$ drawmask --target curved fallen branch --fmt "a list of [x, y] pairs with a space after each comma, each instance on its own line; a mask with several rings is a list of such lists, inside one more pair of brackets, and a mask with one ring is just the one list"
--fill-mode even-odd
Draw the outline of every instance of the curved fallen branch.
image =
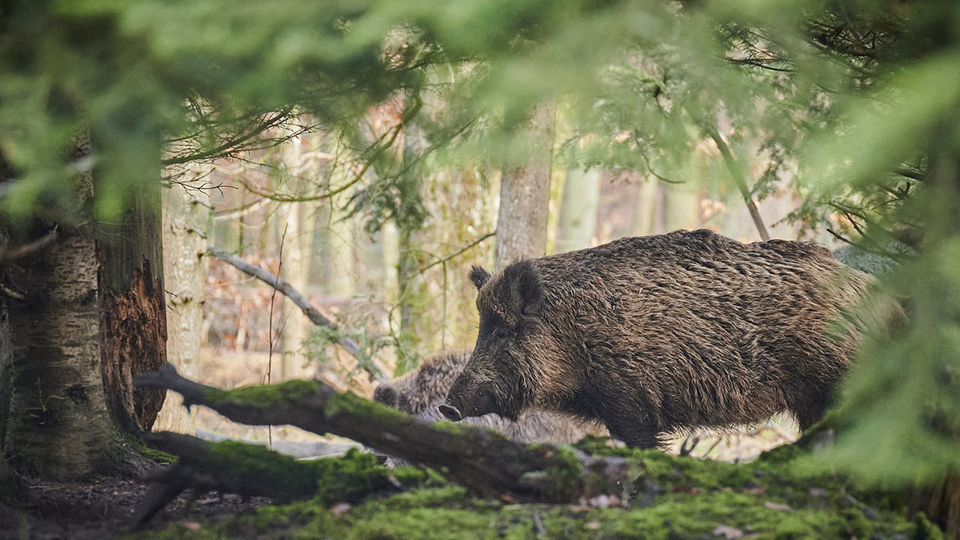
[[173, 390], [181, 394], [185, 406], [204, 405], [234, 421], [250, 425], [271, 425], [288, 424], [319, 434], [331, 433], [352, 439], [384, 453], [433, 468], [451, 480], [464, 486], [480, 496], [515, 502], [578, 502], [602, 493], [621, 495], [628, 466], [623, 458], [596, 458], [579, 454], [570, 449], [548, 445], [525, 446], [509, 440], [494, 432], [470, 426], [443, 422], [426, 424], [384, 405], [366, 400], [351, 393], [340, 393], [317, 381], [297, 381], [225, 391], [199, 384], [181, 377], [169, 363], [158, 371], [140, 375], [136, 381], [138, 385]]

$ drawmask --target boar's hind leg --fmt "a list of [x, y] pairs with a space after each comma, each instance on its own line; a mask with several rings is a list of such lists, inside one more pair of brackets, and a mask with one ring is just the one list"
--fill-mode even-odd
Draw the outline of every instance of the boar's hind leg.
[[820, 420], [824, 415], [831, 402], [829, 390], [824, 390], [819, 392], [809, 392], [801, 399], [789, 404], [789, 409], [794, 415], [799, 425], [800, 431], [805, 431]]

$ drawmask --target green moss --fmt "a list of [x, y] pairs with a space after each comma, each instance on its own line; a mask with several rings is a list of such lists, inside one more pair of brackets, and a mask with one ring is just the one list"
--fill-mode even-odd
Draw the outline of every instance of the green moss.
[[[708, 495], [671, 494], [655, 505], [644, 508], [585, 509], [563, 505], [505, 505], [472, 501], [461, 488], [438, 488], [406, 493], [352, 508], [340, 515], [304, 503], [283, 507], [262, 508], [255, 516], [242, 517], [210, 527], [202, 538], [335, 538], [339, 540], [434, 539], [444, 540], [531, 539], [540, 537], [572, 540], [613, 538], [624, 539], [667, 540], [686, 538], [713, 538], [718, 526], [739, 530], [743, 535], [763, 539], [806, 540], [861, 538], [899, 538], [905, 535], [933, 540], [943, 538], [926, 520], [913, 522], [888, 514], [882, 514], [872, 520], [864, 516], [831, 508], [799, 508], [788, 510], [767, 506], [764, 498], [752, 494], [723, 491]], [[170, 538], [163, 536], [146, 536], [150, 538]]]
[[121, 429], [114, 423], [114, 437], [116, 442], [114, 449], [118, 459], [122, 457], [123, 453], [131, 450], [156, 463], [172, 463], [176, 461], [177, 457], [168, 453], [148, 447], [137, 437]]
[[568, 448], [559, 447], [550, 453], [551, 460], [549, 465], [544, 472], [549, 482], [549, 489], [548, 496], [555, 501], [572, 500], [571, 494], [582, 492], [584, 479], [582, 462], [572, 450]]
[[472, 508], [477, 499], [471, 498], [465, 488], [453, 485], [442, 487], [418, 489], [398, 494], [381, 501], [379, 505], [371, 503], [366, 510], [370, 515], [386, 510], [399, 510], [419, 508]]
[[366, 399], [349, 392], [343, 393], [335, 393], [331, 394], [325, 407], [325, 413], [328, 418], [336, 415], [345, 410], [358, 415], [373, 416], [377, 416], [383, 418], [410, 418], [406, 414], [384, 404], [374, 401]]
[[253, 405], [266, 406], [277, 405], [289, 401], [294, 401], [302, 399], [319, 391], [320, 385], [316, 381], [300, 380], [294, 380], [283, 383], [270, 385], [257, 385], [229, 390], [209, 389], [206, 396], [212, 406], [228, 402], [239, 403], [248, 403]]
[[[409, 539], [429, 538], [467, 540], [552, 538], [574, 540], [615, 538], [625, 539], [668, 540], [687, 538], [716, 538], [717, 527], [728, 527], [752, 538], [794, 540], [866, 538], [943, 540], [939, 530], [921, 515], [910, 521], [899, 506], [867, 504], [869, 493], [852, 492], [852, 485], [834, 476], [795, 475], [787, 464], [761, 461], [743, 465], [672, 456], [657, 452], [604, 447], [604, 452], [624, 456], [637, 474], [627, 508], [593, 508], [565, 505], [511, 505], [473, 498], [464, 488], [450, 484], [428, 472], [408, 467], [391, 471], [408, 489], [402, 493], [359, 498], [356, 506], [336, 515], [328, 509], [329, 503], [345, 500], [329, 494], [294, 505], [262, 508], [255, 516], [234, 518], [205, 530], [206, 538], [334, 538], [338, 540]], [[575, 480], [574, 467], [579, 470], [579, 460], [570, 448], [561, 448], [557, 467], [544, 473], [561, 486]], [[341, 469], [354, 472], [326, 477], [329, 482], [341, 482], [346, 477], [376, 474], [376, 469], [355, 453]]]
[[403, 466], [392, 469], [391, 473], [394, 479], [405, 488], [422, 487], [440, 487], [452, 485], [447, 479], [432, 469], [409, 466]]
[[378, 464], [374, 455], [362, 452], [355, 448], [348, 451], [346, 455], [332, 459], [321, 459], [311, 462], [318, 472], [317, 480], [319, 488], [314, 498], [318, 503], [325, 505], [337, 502], [355, 502], [372, 493], [388, 489], [392, 486], [389, 469], [382, 465]]

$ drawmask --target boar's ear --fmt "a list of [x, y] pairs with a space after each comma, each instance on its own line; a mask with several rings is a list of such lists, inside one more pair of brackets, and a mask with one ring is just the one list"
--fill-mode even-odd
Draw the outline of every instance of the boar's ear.
[[539, 310], [544, 295], [540, 279], [531, 261], [524, 260], [510, 265], [504, 270], [503, 279], [506, 289], [507, 307], [518, 316], [536, 314]]
[[471, 269], [469, 273], [469, 278], [478, 290], [489, 280], [490, 276], [489, 272], [480, 266], [474, 265]]

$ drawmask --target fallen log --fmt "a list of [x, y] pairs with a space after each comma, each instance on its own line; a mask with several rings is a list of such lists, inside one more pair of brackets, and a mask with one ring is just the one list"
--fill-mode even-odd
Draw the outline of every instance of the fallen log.
[[386, 467], [377, 464], [375, 456], [355, 450], [339, 458], [302, 461], [270, 450], [260, 445], [253, 445], [232, 441], [209, 442], [192, 436], [168, 432], [143, 434], [144, 442], [157, 449], [178, 456], [178, 461], [172, 466], [149, 477], [151, 487], [133, 517], [133, 528], [139, 528], [147, 522], [160, 510], [186, 489], [192, 489], [196, 492], [217, 491], [247, 496], [262, 496], [281, 502], [314, 498], [321, 504], [340, 502], [352, 503], [372, 493], [397, 488], [396, 481], [391, 478]]
[[331, 433], [351, 439], [381, 452], [435, 469], [450, 480], [466, 487], [479, 496], [513, 502], [537, 502], [566, 503], [583, 501], [600, 494], [622, 495], [627, 466], [625, 459], [613, 457], [591, 457], [567, 448], [543, 444], [526, 446], [513, 442], [494, 432], [471, 426], [442, 422], [427, 424], [386, 406], [349, 393], [340, 393], [318, 381], [291, 381], [275, 385], [257, 386], [225, 391], [194, 382], [180, 376], [171, 364], [167, 364], [157, 371], [140, 375], [136, 382], [141, 386], [170, 389], [182, 395], [184, 406], [203, 405], [234, 421], [250, 425], [292, 425], [321, 435]]

